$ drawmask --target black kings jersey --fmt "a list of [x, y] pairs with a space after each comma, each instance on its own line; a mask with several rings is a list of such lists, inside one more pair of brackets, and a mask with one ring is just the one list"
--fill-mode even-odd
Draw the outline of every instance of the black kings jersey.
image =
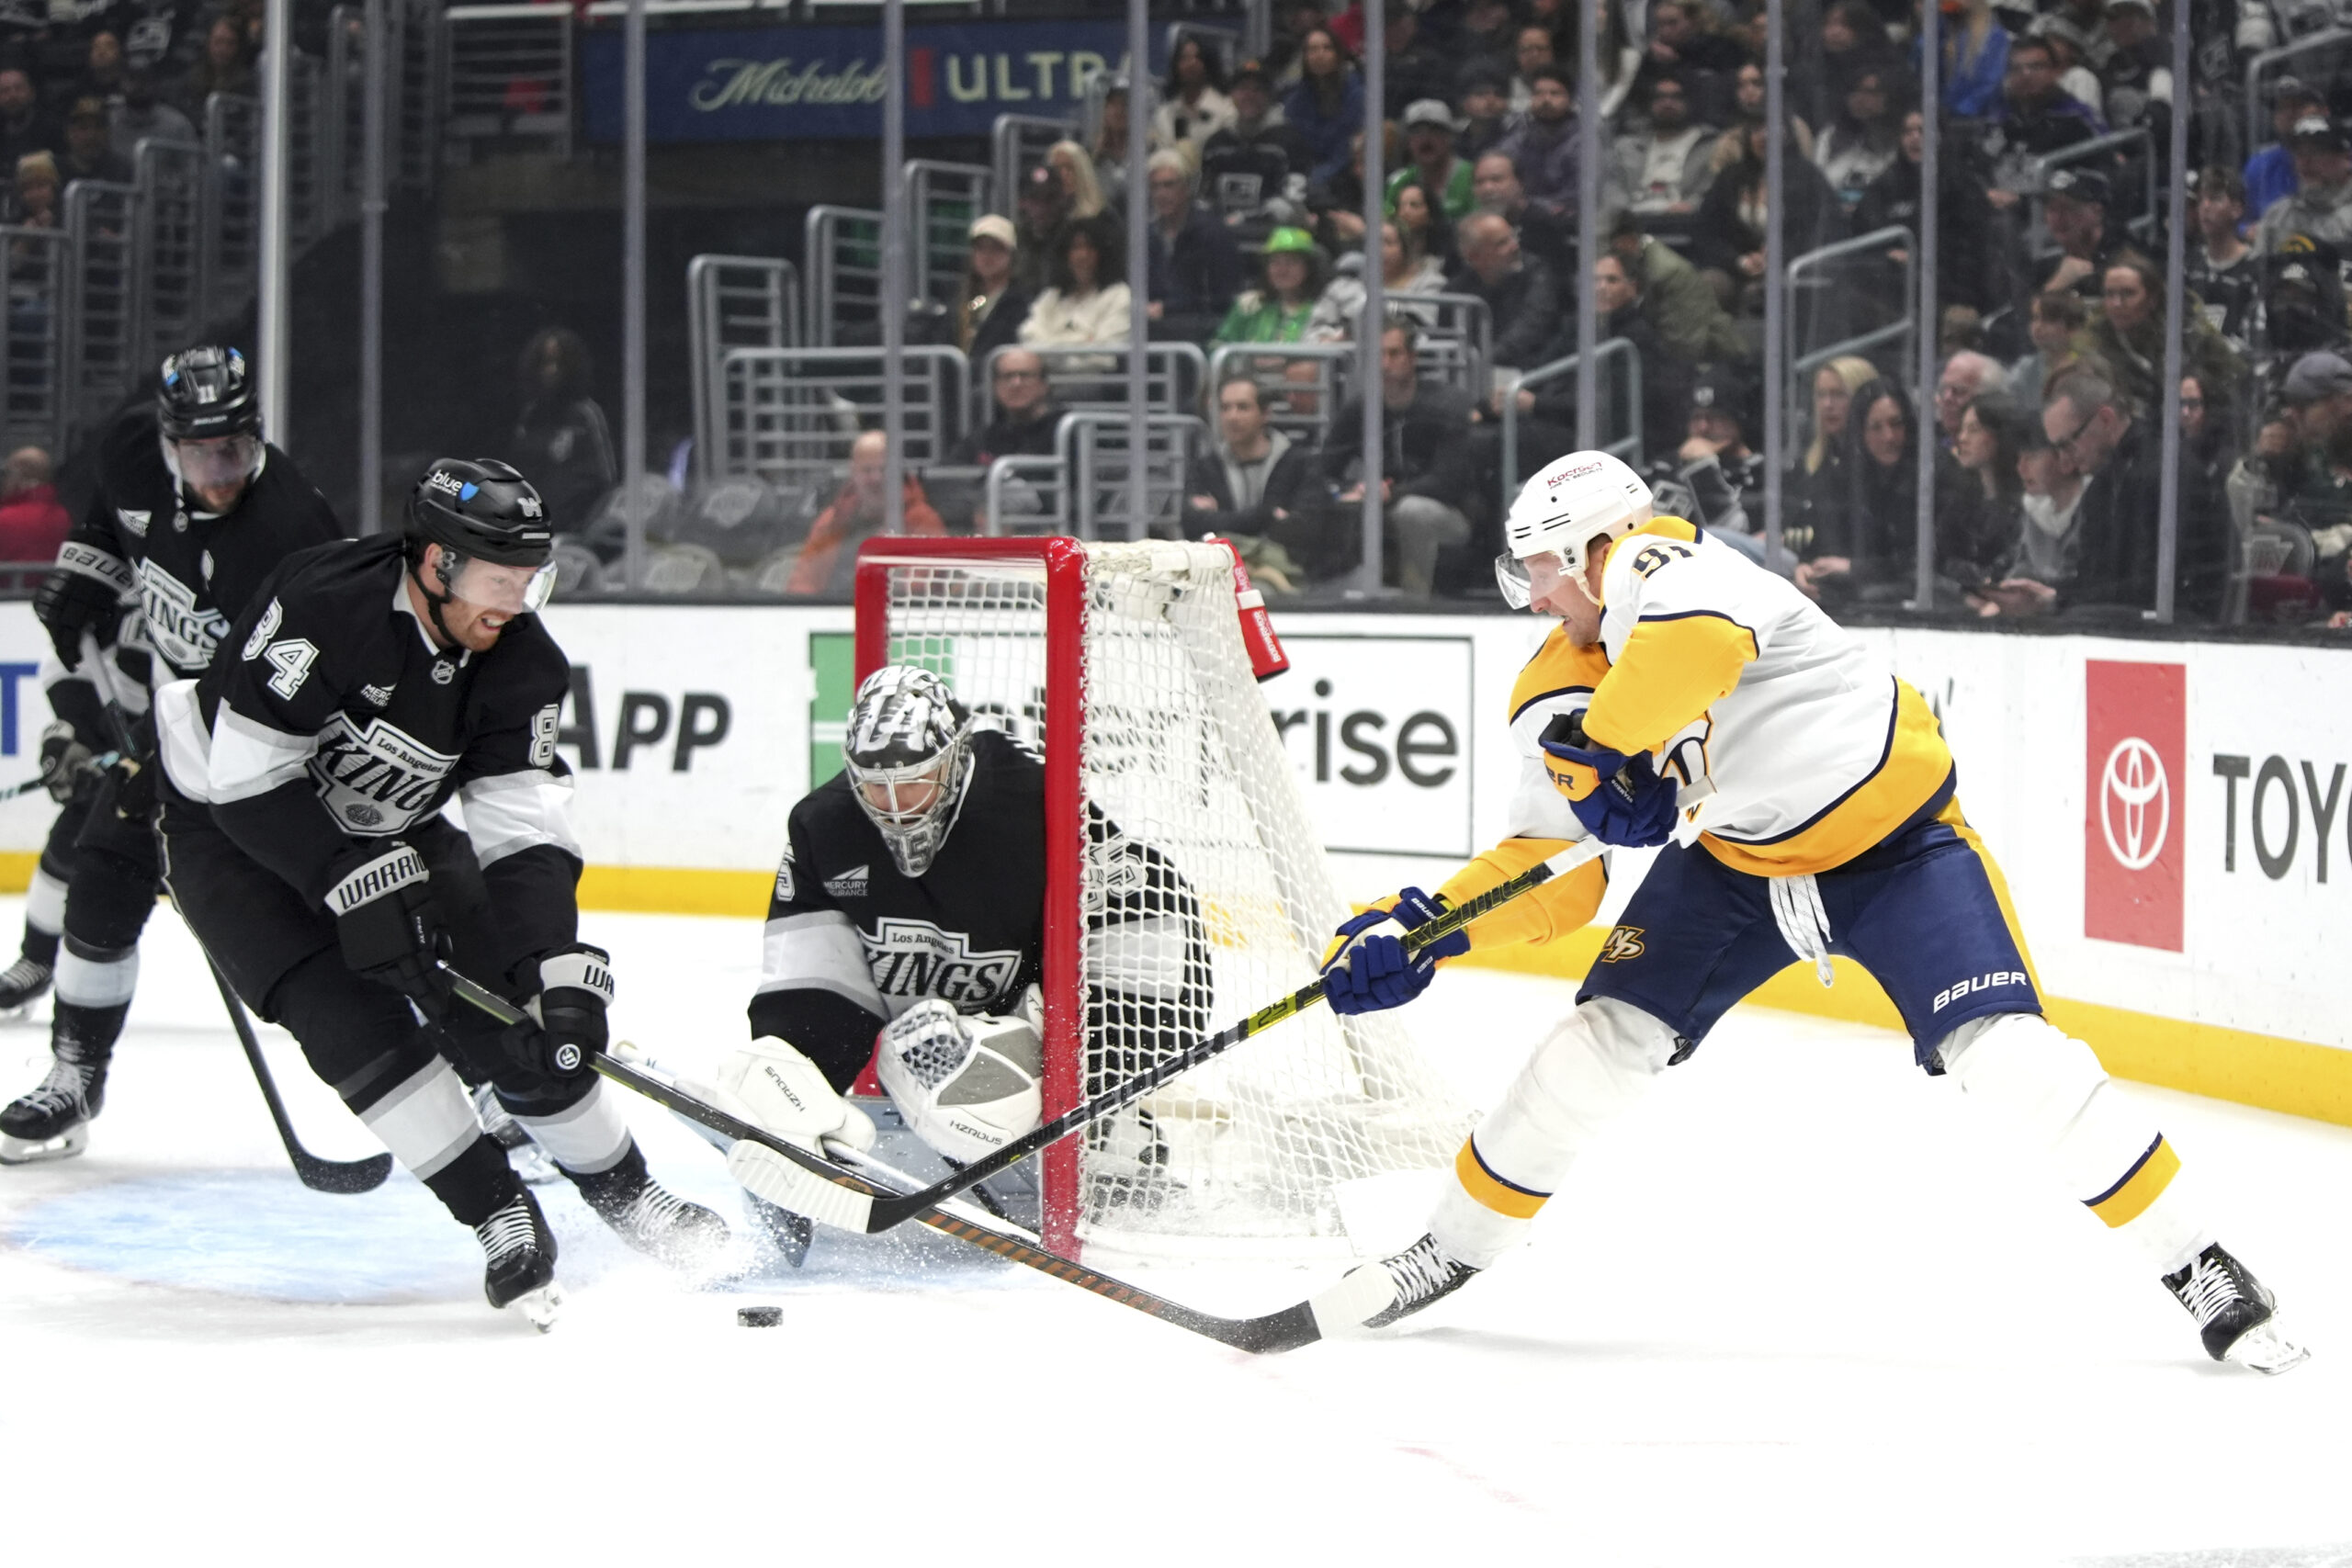
[[165, 771], [179, 794], [206, 806], [229, 839], [317, 903], [323, 899], [333, 863], [358, 844], [383, 841], [434, 816], [456, 795], [497, 915], [514, 941], [514, 956], [534, 955], [574, 940], [580, 852], [570, 824], [571, 771], [555, 749], [561, 705], [569, 693], [569, 663], [537, 615], [517, 616], [488, 653], [437, 649], [410, 603], [401, 538], [382, 536], [313, 547], [283, 563], [229, 635], [222, 657], [200, 682], [177, 682], [159, 691], [154, 703]]
[[[965, 1014], [1010, 1014], [1025, 987], [1042, 980], [1046, 890], [1045, 770], [1038, 759], [998, 730], [972, 734], [973, 770], [955, 823], [927, 872], [917, 879], [900, 874], [880, 833], [855, 799], [845, 773], [820, 786], [794, 807], [764, 931], [763, 976], [748, 1010], [753, 1035], [781, 1037], [809, 1055], [837, 1089], [847, 1089], [870, 1057], [878, 1029], [920, 999], [944, 999]], [[1103, 908], [1089, 912], [1088, 1016], [1097, 1057], [1122, 1072], [1189, 1043], [1203, 1030], [1209, 1004], [1208, 966], [1196, 899], [1167, 857], [1091, 816], [1089, 852], [1102, 867]]]
[[200, 675], [262, 583], [290, 554], [345, 536], [329, 504], [281, 450], [266, 446], [262, 469], [230, 513], [216, 514], [194, 509], [164, 459], [157, 417], [150, 407], [127, 411], [107, 431], [100, 450], [99, 482], [87, 510], [61, 549], [60, 565], [126, 575], [143, 609], [144, 641], [155, 655], [154, 681]]

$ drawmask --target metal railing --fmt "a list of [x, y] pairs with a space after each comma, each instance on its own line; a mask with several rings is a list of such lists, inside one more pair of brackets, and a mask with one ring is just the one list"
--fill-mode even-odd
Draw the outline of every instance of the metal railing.
[[70, 423], [95, 422], [107, 415], [134, 378], [145, 344], [141, 321], [141, 292], [134, 276], [141, 196], [135, 185], [77, 179], [66, 187], [62, 204], [67, 261], [62, 309], [69, 370], [64, 409]]
[[0, 227], [0, 295], [5, 295], [6, 321], [0, 324], [0, 424], [10, 446], [35, 441], [54, 453], [62, 449], [68, 426], [68, 332], [64, 306], [70, 246], [62, 230]]
[[781, 349], [799, 346], [802, 341], [797, 268], [783, 258], [705, 254], [690, 260], [687, 280], [695, 478], [707, 481], [716, 471], [715, 456], [719, 441], [717, 412], [724, 404], [724, 353], [737, 347]]
[[[1237, 376], [1247, 376], [1258, 386], [1268, 425], [1293, 435], [1304, 435], [1319, 445], [1327, 439], [1344, 402], [1356, 355], [1352, 344], [1222, 344], [1210, 355], [1204, 389], [1209, 394]], [[1300, 378], [1295, 368], [1304, 367], [1308, 374]]]
[[[1847, 355], [1867, 355], [1884, 344], [1913, 341], [1917, 325], [1916, 317], [1917, 247], [1912, 231], [1904, 226], [1890, 226], [1804, 254], [1787, 264], [1782, 286], [1788, 292], [1790, 320], [1797, 321], [1798, 288], [1812, 283], [1814, 275], [1848, 257], [1875, 254], [1883, 262], [1893, 249], [1901, 248], [1901, 292], [1896, 302], [1897, 313], [1891, 321], [1822, 346], [1793, 353], [1790, 374], [1791, 389], [1802, 387], [1815, 368], [1830, 360]], [[1825, 276], [1817, 285], [1823, 292], [1833, 292], [1833, 280]], [[1792, 350], [1803, 341], [1792, 332]]]
[[[735, 348], [723, 353], [717, 476], [756, 475], [782, 488], [814, 489], [842, 461], [855, 435], [880, 415], [888, 369], [877, 349], [804, 347], [777, 349]], [[960, 412], [967, 399], [968, 364], [960, 351], [949, 346], [908, 347], [902, 355], [904, 457], [910, 468], [941, 460], [961, 431]]]
[[150, 139], [139, 142], [134, 153], [136, 182], [143, 205], [136, 234], [134, 274], [141, 298], [144, 343], [134, 368], [155, 364], [169, 353], [188, 344], [204, 324], [207, 304], [203, 291], [203, 220], [204, 153], [193, 143]]
[[[1601, 448], [1638, 466], [1644, 454], [1643, 378], [1639, 355], [1632, 341], [1619, 336], [1595, 345], [1595, 369], [1604, 373], [1611, 361], [1622, 361], [1623, 380], [1614, 386], [1600, 382], [1601, 407], [1621, 406], [1626, 411], [1627, 434], [1603, 443]], [[1501, 397], [1501, 503], [1507, 510], [1516, 494], [1520, 480], [1518, 392], [1577, 376], [1581, 355], [1571, 355], [1516, 377]]]
[[1017, 199], [1020, 178], [1026, 170], [1042, 164], [1048, 149], [1057, 141], [1076, 137], [1079, 128], [1075, 121], [1043, 117], [1006, 114], [996, 117], [991, 134], [994, 210], [1011, 217]]
[[2332, 27], [2254, 56], [2245, 66], [2245, 142], [2238, 158], [2241, 164], [2267, 140], [2261, 133], [2263, 118], [2262, 82], [2265, 75], [2291, 60], [2321, 51], [2352, 48], [2352, 28]]
[[486, 143], [498, 150], [541, 152], [564, 160], [572, 151], [574, 25], [570, 6], [545, 6], [516, 16], [514, 7], [472, 7], [450, 12], [442, 24], [447, 42], [443, 51], [447, 138], [469, 143], [469, 156]]
[[989, 210], [993, 174], [988, 166], [916, 159], [904, 164], [905, 188], [913, 220], [910, 226], [912, 254], [911, 278], [922, 299], [944, 303], [957, 297], [966, 269], [971, 222]]
[[226, 315], [253, 296], [258, 278], [259, 103], [251, 97], [216, 94], [206, 100], [203, 127], [205, 175], [204, 209], [201, 233], [203, 295], [209, 312]]
[[[1104, 537], [1103, 523], [1111, 524], [1110, 536], [1136, 540], [1170, 525], [1181, 529], [1188, 463], [1194, 447], [1206, 440], [1206, 425], [1198, 416], [1158, 412], [1148, 416], [1144, 452], [1139, 465], [1129, 444], [1133, 430], [1125, 412], [1067, 414], [1057, 427], [1057, 445], [1069, 446], [1074, 531], [1083, 539]], [[1130, 492], [1139, 481], [1144, 491], [1143, 526], [1139, 528]]]
[[[998, 412], [993, 394], [995, 362], [1007, 353], [1023, 352], [1036, 354], [1044, 364], [1050, 393], [1067, 412], [1123, 410], [1126, 408], [1129, 352], [1124, 342], [1094, 345], [1064, 345], [1038, 348], [1005, 344], [990, 352], [975, 382], [974, 427], [991, 423]], [[1185, 413], [1193, 411], [1206, 377], [1207, 361], [1201, 348], [1189, 343], [1167, 342], [1148, 344], [1145, 350], [1146, 408], [1151, 413]]]
[[1483, 400], [1489, 389], [1486, 384], [1487, 367], [1492, 364], [1492, 314], [1485, 299], [1464, 294], [1401, 292], [1385, 295], [1385, 303], [1392, 308], [1412, 307], [1419, 335], [1418, 355], [1422, 371], [1465, 391], [1476, 400]]
[[832, 345], [838, 328], [845, 323], [872, 323], [878, 327], [881, 287], [882, 215], [877, 211], [821, 204], [810, 208], [805, 222], [804, 265], [808, 267], [807, 318], [810, 343], [818, 347]]

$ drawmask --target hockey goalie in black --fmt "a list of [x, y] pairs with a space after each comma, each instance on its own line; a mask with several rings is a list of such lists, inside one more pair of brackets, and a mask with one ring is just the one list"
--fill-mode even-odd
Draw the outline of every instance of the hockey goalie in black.
[[[144, 645], [156, 683], [201, 674], [261, 583], [292, 553], [344, 536], [328, 503], [262, 431], [258, 391], [236, 349], [207, 344], [164, 361], [154, 407], [124, 413], [103, 437], [98, 490], [35, 596], [35, 611], [73, 681], [51, 686], [67, 733], [44, 737], [44, 752], [102, 754], [124, 745], [119, 712], [110, 717], [86, 665], [123, 630], [123, 643]], [[157, 877], [150, 781], [139, 781], [131, 766], [100, 782], [72, 848], [55, 978], [51, 1069], [40, 1086], [0, 1111], [0, 1162], [19, 1163], [78, 1154], [102, 1105], [108, 1065], [136, 985], [139, 939], [156, 901]], [[138, 606], [135, 625], [122, 629], [125, 603]]]
[[[551, 533], [537, 491], [503, 462], [439, 460], [410, 500], [405, 532], [300, 554], [266, 583], [209, 675], [158, 691], [166, 879], [181, 911], [248, 1004], [292, 1032], [315, 1071], [483, 1245], [491, 1303], [514, 1306], [544, 1328], [561, 1302], [554, 1279], [555, 1245], [536, 1201], [479, 1123], [451, 1057], [465, 1060], [607, 1223], [629, 1244], [687, 1269], [712, 1261], [728, 1239], [718, 1217], [662, 1190], [582, 1053], [605, 1047], [613, 979], [606, 953], [578, 941], [576, 891], [582, 859], [570, 825], [571, 775], [555, 745], [570, 667], [537, 615], [552, 583]], [[438, 960], [446, 953], [458, 971], [507, 993], [538, 1025], [503, 1031], [450, 997]], [[453, 795], [463, 803], [462, 832], [439, 815]]]
[[[1046, 859], [1044, 764], [1001, 730], [979, 727], [935, 673], [907, 665], [875, 671], [859, 687], [844, 739], [845, 770], [794, 807], [766, 924], [762, 979], [748, 1009], [754, 1043], [719, 1066], [718, 1098], [740, 1116], [816, 1150], [826, 1137], [869, 1148], [875, 1132], [865, 1113], [841, 1098], [869, 1062], [908, 1125], [938, 1153], [958, 1162], [980, 1157], [1040, 1124]], [[1087, 851], [1100, 903], [1087, 914], [1086, 1054], [1089, 1094], [1189, 1044], [1204, 1032], [1211, 1003], [1210, 968], [1196, 897], [1168, 857], [1090, 811]], [[729, 1170], [755, 1194], [789, 1211], [809, 1179], [772, 1151], [743, 1142], [729, 1151]], [[1147, 1162], [1159, 1151], [1147, 1118], [1128, 1129]]]

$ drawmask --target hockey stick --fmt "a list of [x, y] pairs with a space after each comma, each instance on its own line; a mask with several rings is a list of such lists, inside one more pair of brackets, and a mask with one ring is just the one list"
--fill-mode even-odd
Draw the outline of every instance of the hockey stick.
[[383, 1152], [355, 1162], [330, 1161], [311, 1154], [300, 1143], [268, 1067], [246, 1010], [228, 981], [208, 953], [207, 962], [285, 1148], [300, 1182], [311, 1190], [339, 1194], [357, 1194], [376, 1189], [387, 1179], [394, 1162], [390, 1154]]
[[[47, 787], [49, 781], [40, 776], [0, 789], [0, 801], [11, 800]], [[92, 773], [103, 773], [121, 759], [119, 751], [111, 750], [87, 759], [76, 766], [76, 771], [85, 771]]]
[[[884, 1191], [850, 1196], [813, 1217], [845, 1229], [877, 1235], [999, 1173], [1049, 1145], [1128, 1104], [1156, 1088], [1324, 999], [1325, 983], [1320, 977], [1148, 1069], [1117, 1084], [1023, 1136], [919, 1190], [904, 1194]], [[1408, 957], [1548, 882], [1599, 857], [1610, 846], [1589, 838], [1408, 931], [1403, 941]], [[460, 997], [510, 1024], [525, 1017], [508, 1004], [444, 964], [441, 972]], [[796, 1162], [839, 1185], [838, 1170], [801, 1150]], [[1713, 793], [1703, 785], [1683, 791], [1678, 805], [1687, 810]]]
[[[1261, 1317], [1230, 1319], [1203, 1313], [1063, 1258], [1022, 1237], [924, 1202], [909, 1215], [923, 1225], [1135, 1310], [1238, 1349], [1261, 1353], [1289, 1349], [1321, 1337], [1310, 1311], [1304, 1303]], [[754, 1142], [842, 1190], [844, 1200], [904, 1199], [873, 1178], [843, 1168], [705, 1102], [606, 1053], [591, 1051], [586, 1059], [597, 1073], [731, 1140]], [[439, 969], [456, 996], [505, 1026], [528, 1021], [528, 1015], [444, 964]]]

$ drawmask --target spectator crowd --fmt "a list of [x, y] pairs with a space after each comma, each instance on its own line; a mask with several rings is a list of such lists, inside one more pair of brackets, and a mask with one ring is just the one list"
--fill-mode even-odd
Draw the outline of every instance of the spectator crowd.
[[[1074, 348], [1125, 341], [1132, 288], [1145, 288], [1153, 338], [1250, 348], [1197, 394], [1208, 436], [1163, 527], [1230, 534], [1280, 589], [1337, 580], [1359, 564], [1364, 468], [1354, 369], [1318, 349], [1356, 343], [1372, 265], [1390, 302], [1382, 344], [1385, 585], [1407, 595], [1483, 592], [1510, 482], [1574, 443], [1577, 291], [1590, 267], [1604, 343], [1597, 428], [1643, 466], [1661, 497], [1836, 608], [1883, 606], [1982, 615], [2135, 619], [2156, 606], [2168, 281], [2163, 269], [2171, 115], [2189, 117], [2175, 609], [2187, 621], [2324, 619], [2352, 605], [2352, 51], [2312, 51], [2263, 82], [2270, 141], [2243, 146], [2246, 62], [2318, 24], [2269, 0], [2192, 3], [2193, 80], [2174, 80], [2169, 16], [2151, 0], [1969, 0], [1941, 8], [1939, 104], [1921, 104], [1918, 10], [1903, 0], [1790, 4], [1780, 276], [1766, 267], [1767, 155], [1761, 0], [1599, 0], [1600, 249], [1579, 257], [1578, 17], [1562, 0], [1385, 0], [1384, 125], [1365, 125], [1363, 1], [1276, 0], [1272, 50], [1236, 63], [1186, 34], [1150, 94], [1148, 255], [1124, 254], [1128, 83], [1112, 84], [1094, 133], [1063, 141], [1023, 178], [1012, 216], [976, 222], [965, 298], [933, 310], [932, 335], [994, 366], [990, 416], [954, 457], [1049, 454]], [[1785, 454], [1765, 449], [1760, 347], [1767, 290], [1785, 288], [1791, 331]], [[1928, 111], [1939, 129], [1937, 311], [1920, 323], [1914, 293]], [[1473, 376], [1429, 350], [1440, 317], [1473, 299], [1484, 308], [1490, 344]], [[1919, 600], [1920, 444], [1933, 444], [1931, 594]], [[1386, 220], [1367, 233], [1363, 197], [1365, 137], [1379, 135]], [[1781, 479], [1781, 553], [1767, 559], [1763, 492], [1776, 463]], [[1936, 333], [1937, 384], [1917, 389], [1916, 330]], [[972, 503], [946, 504], [947, 527], [978, 525]]]

